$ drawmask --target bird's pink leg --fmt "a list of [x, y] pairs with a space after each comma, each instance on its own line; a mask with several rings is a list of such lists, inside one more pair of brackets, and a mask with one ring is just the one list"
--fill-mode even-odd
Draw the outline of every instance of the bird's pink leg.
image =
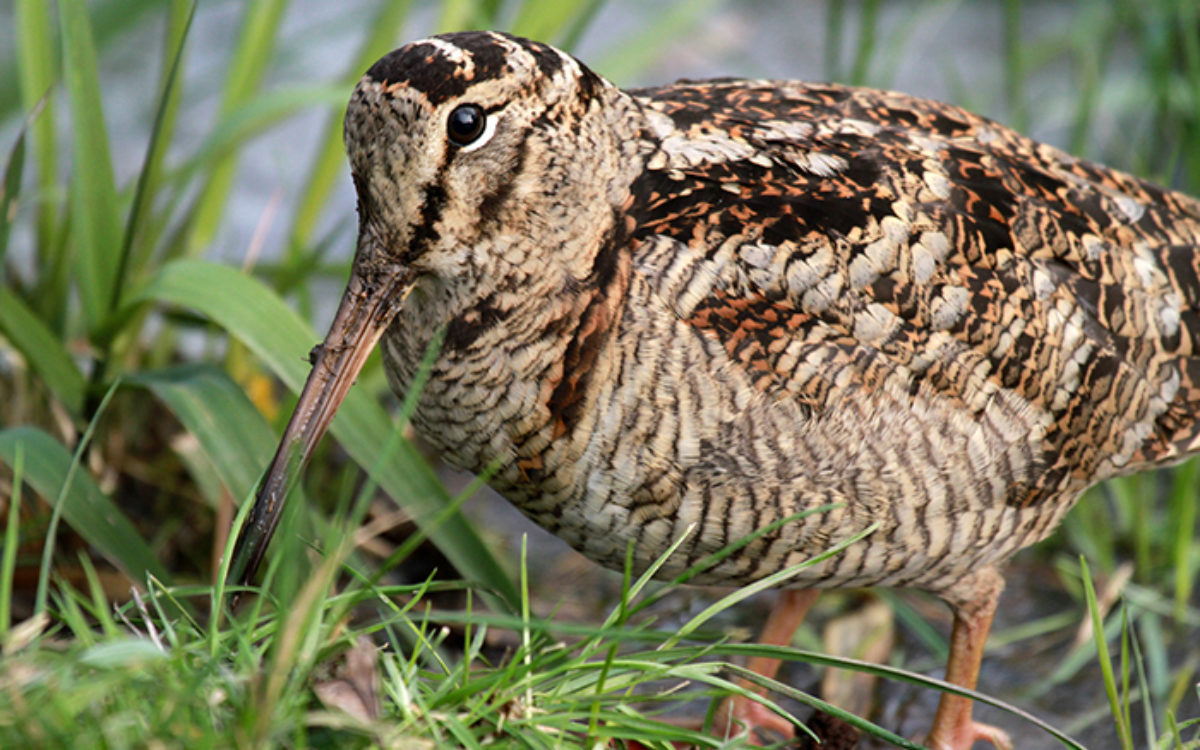
[[[955, 613], [945, 680], [965, 688], [975, 689], [984, 647], [1003, 587], [1003, 580], [994, 568], [985, 568], [943, 595]], [[1011, 750], [1012, 744], [1007, 734], [999, 728], [974, 721], [971, 717], [973, 703], [969, 698], [943, 692], [927, 744], [933, 750], [969, 750], [980, 739], [1002, 750]]]
[[[737, 733], [739, 724], [752, 734], [760, 728], [773, 732], [785, 739], [790, 738], [795, 734], [791, 723], [748, 697], [733, 695], [723, 701], [717, 712], [717, 730], [731, 734]], [[820, 592], [816, 589], [782, 590], [777, 603], [769, 615], [758, 642], [767, 645], [787, 646]], [[774, 678], [781, 664], [779, 659], [755, 656], [748, 661], [747, 667], [750, 671], [768, 678]], [[765, 692], [762, 688], [747, 681], [741, 681], [742, 686], [761, 694]]]

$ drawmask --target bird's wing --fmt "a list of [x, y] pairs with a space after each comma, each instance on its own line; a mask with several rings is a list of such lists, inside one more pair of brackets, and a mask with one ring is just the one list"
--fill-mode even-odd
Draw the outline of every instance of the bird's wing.
[[1124, 174], [1076, 159], [955, 107], [890, 92], [825, 85], [743, 81], [684, 83], [636, 92], [657, 148], [633, 186], [629, 209], [638, 240], [674, 246], [653, 261], [661, 292], [678, 315], [699, 333], [721, 341], [729, 357], [753, 372], [759, 388], [784, 390], [819, 413], [834, 398], [866, 398], [883, 383], [932, 396], [978, 419], [1000, 391], [1026, 405], [1045, 428], [1042, 480], [1021, 502], [1037, 502], [1072, 477], [1087, 481], [1195, 451], [1200, 397], [1200, 267], [1200, 203]]

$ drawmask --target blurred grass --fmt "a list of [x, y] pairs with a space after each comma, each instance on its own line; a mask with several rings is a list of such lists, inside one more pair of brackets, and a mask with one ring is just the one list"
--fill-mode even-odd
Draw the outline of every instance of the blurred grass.
[[[707, 736], [655, 724], [628, 703], [631, 694], [667, 709], [678, 699], [654, 680], [671, 677], [727, 689], [728, 657], [764, 647], [665, 645], [650, 623], [631, 620], [639, 590], [629, 591], [603, 626], [570, 633], [579, 642], [567, 649], [555, 624], [531, 617], [526, 582], [495, 557], [412, 446], [402, 440], [385, 466], [379, 458], [395, 430], [379, 399], [385, 385], [374, 357], [332, 430], [347, 453], [414, 517], [470, 586], [467, 599], [489, 598], [494, 613], [421, 619], [443, 582], [386, 586], [351, 556], [359, 588], [332, 590], [351, 533], [328, 503], [292, 504], [292, 539], [271, 558], [270, 595], [245, 616], [200, 624], [188, 614], [212, 605], [213, 588], [166, 584], [209, 581], [225, 543], [224, 524], [250, 491], [281, 427], [293, 392], [303, 379], [315, 288], [344, 276], [345, 248], [332, 260], [331, 236], [319, 236], [344, 169], [340, 111], [354, 79], [379, 55], [403, 41], [417, 3], [374, 2], [347, 65], [314, 82], [271, 83], [288, 50], [286, 0], [236, 5], [239, 36], [221, 63], [223, 81], [189, 82], [194, 2], [14, 0], [12, 58], [0, 61], [0, 123], [13, 124], [13, 142], [0, 144], [4, 172], [0, 195], [0, 457], [5, 527], [0, 566], [0, 746], [106, 744], [113, 738], [190, 737], [209, 744], [386, 744], [402, 740], [479, 746], [506, 733], [531, 747], [553, 747], [581, 726], [589, 738], [634, 737], [659, 748], [671, 738], [705, 744]], [[1200, 74], [1200, 15], [1192, 1], [1156, 0], [1071, 4], [1057, 27], [1029, 28], [1034, 2], [986, 4], [1004, 44], [991, 82], [961, 81], [961, 102], [1027, 130], [1063, 123], [1070, 150], [1200, 194]], [[1066, 650], [1038, 690], [1049, 693], [1099, 663], [1114, 703], [1097, 692], [1099, 715], [1082, 717], [1072, 732], [1105, 719], [1123, 721], [1122, 738], [1141, 726], [1152, 744], [1180, 747], [1197, 725], [1179, 707], [1195, 704], [1200, 608], [1196, 594], [1198, 472], [1194, 465], [1122, 479], [1091, 490], [1054, 538], [1029, 554], [1046, 560], [1097, 631], [1120, 643], [1116, 673], [1109, 652], [1085, 640]], [[324, 124], [319, 136], [289, 155], [311, 165], [281, 212], [288, 217], [279, 254], [240, 271], [205, 260], [229, 220], [229, 203], [248, 152], [294, 117], [315, 112]], [[883, 2], [827, 4], [825, 61], [830, 79], [888, 87], [896, 58], [910, 53], [915, 19], [964, 12], [969, 2], [913, 2], [911, 16], [896, 24]], [[600, 2], [445, 0], [433, 21], [439, 29], [501, 27], [570, 47], [594, 21]], [[149, 25], [160, 45], [145, 52], [157, 81], [141, 102], [152, 121], [139, 166], [114, 165], [115, 137], [104, 125], [116, 82], [104, 77], [105, 54]], [[377, 664], [384, 715], [362, 720], [322, 703], [314, 689], [371, 632], [390, 643]], [[619, 81], [633, 76], [721, 3], [699, 0], [672, 4], [593, 64]], [[357, 472], [327, 445], [310, 473], [310, 492], [366, 513], [365, 494], [350, 501]], [[992, 646], [1070, 635], [1072, 621], [1059, 613], [995, 635]], [[183, 138], [179, 113], [209, 86], [215, 113], [198, 138]], [[945, 646], [908, 598], [892, 597], [899, 618], [935, 656]], [[1136, 563], [1121, 606], [1097, 596], [1079, 551], [1102, 580], [1113, 580], [1130, 558]], [[1045, 100], [1046, 82], [1065, 76], [1071, 96]], [[489, 665], [488, 637], [516, 651]], [[375, 619], [351, 625], [349, 612], [370, 602]], [[811, 706], [816, 699], [774, 683], [780, 692]], [[821, 664], [821, 656], [784, 649], [789, 658]], [[130, 581], [146, 592], [144, 602], [127, 598]], [[306, 544], [338, 552], [315, 560]], [[890, 679], [925, 681], [878, 668]], [[446, 623], [462, 629], [452, 645]], [[638, 652], [643, 637], [660, 647]]]

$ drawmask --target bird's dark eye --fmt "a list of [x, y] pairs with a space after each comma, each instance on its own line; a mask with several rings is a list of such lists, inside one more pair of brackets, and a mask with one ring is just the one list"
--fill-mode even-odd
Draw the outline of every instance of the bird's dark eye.
[[465, 104], [457, 107], [451, 111], [447, 123], [447, 133], [450, 141], [460, 146], [466, 146], [478, 139], [485, 129], [486, 119], [486, 114], [479, 105]]

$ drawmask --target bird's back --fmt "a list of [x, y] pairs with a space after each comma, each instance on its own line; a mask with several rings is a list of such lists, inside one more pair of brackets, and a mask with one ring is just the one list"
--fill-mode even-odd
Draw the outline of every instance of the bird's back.
[[[587, 475], [626, 479], [617, 489], [592, 479], [589, 502], [575, 509], [587, 522], [573, 541], [594, 556], [619, 564], [619, 538], [634, 537], [650, 557], [691, 521], [701, 528], [693, 559], [790, 512], [831, 502], [847, 506], [795, 536], [782, 532], [746, 553], [730, 580], [750, 579], [879, 521], [874, 547], [814, 575], [814, 585], [880, 582], [941, 588], [974, 566], [993, 563], [1048, 534], [1083, 488], [1100, 479], [1179, 459], [1197, 450], [1200, 202], [1111, 169], [1076, 159], [961, 109], [890, 92], [798, 83], [730, 81], [687, 83], [633, 92], [645, 116], [646, 166], [631, 185], [617, 255], [633, 249], [622, 334], [598, 386], [594, 411], [636, 416], [588, 423], [581, 431], [594, 453], [610, 457], [585, 464]], [[571, 539], [560, 509], [538, 519]], [[621, 520], [595, 525], [595, 515], [616, 505]]]
[[856, 364], [852, 386], [870, 400], [873, 371], [881, 370], [913, 393], [929, 392], [974, 416], [1000, 390], [1024, 400], [1046, 432], [1035, 475], [1008, 498], [1014, 504], [1033, 504], [1108, 476], [1179, 458], [1196, 450], [1200, 371], [1200, 202], [1112, 169], [1083, 161], [955, 107], [890, 92], [830, 85], [733, 81], [683, 84], [639, 91], [661, 146], [632, 188], [635, 238], [671, 237], [682, 254], [704, 254], [719, 278], [679, 311], [695, 329], [724, 343], [731, 357], [757, 371], [762, 388], [790, 391], [820, 414], [835, 386], [827, 373], [803, 368], [805, 356], [784, 356], [796, 348], [840, 347]]

